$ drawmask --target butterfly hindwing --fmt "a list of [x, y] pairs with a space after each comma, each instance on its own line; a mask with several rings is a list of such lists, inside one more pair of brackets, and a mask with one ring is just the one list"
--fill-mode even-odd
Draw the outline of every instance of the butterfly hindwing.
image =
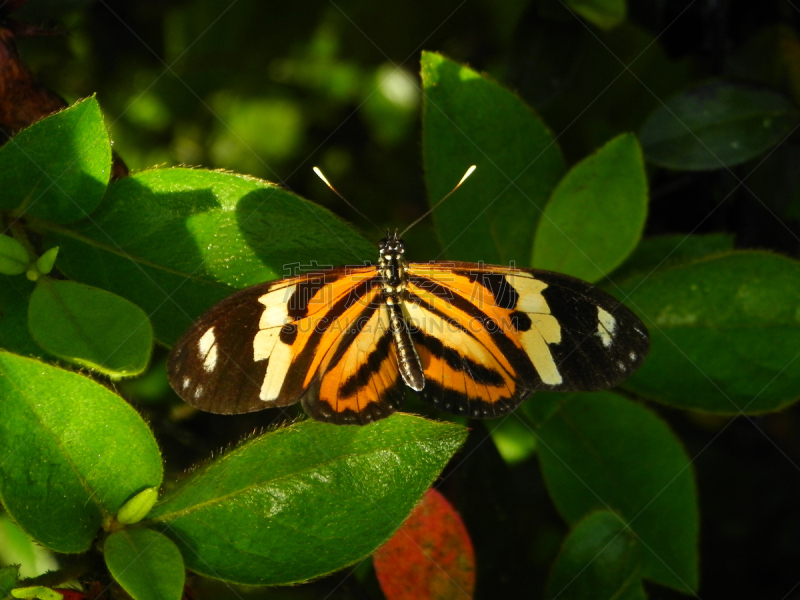
[[398, 408], [404, 396], [404, 388], [399, 371], [395, 347], [389, 330], [387, 308], [381, 301], [380, 288], [376, 286], [357, 304], [345, 311], [331, 326], [343, 329], [335, 344], [330, 346], [320, 354], [320, 367], [303, 396], [303, 406], [307, 413], [317, 419], [341, 424], [348, 423], [364, 424], [387, 416]]

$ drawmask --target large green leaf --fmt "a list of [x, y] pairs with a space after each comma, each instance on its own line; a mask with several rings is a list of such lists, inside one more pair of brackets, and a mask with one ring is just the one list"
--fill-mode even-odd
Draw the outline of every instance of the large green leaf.
[[284, 584], [306, 580], [341, 568], [371, 553], [395, 531], [467, 436], [465, 428], [451, 424], [430, 422], [419, 417], [399, 414], [367, 426], [335, 426], [310, 420], [274, 431], [246, 443], [193, 473], [183, 484], [163, 498], [151, 512], [150, 526], [159, 528], [179, 546], [189, 568], [206, 576], [246, 584]]
[[146, 171], [115, 182], [91, 222], [84, 222], [69, 228], [44, 225], [50, 245], [60, 245], [59, 268], [73, 279], [111, 291], [136, 303], [150, 315], [158, 341], [170, 346], [198, 315], [235, 290], [290, 274], [300, 266], [353, 264], [377, 258], [377, 249], [329, 212], [274, 185], [255, 179], [226, 173], [180, 168]]
[[105, 541], [103, 548], [106, 563], [112, 576], [134, 600], [182, 600], [185, 576], [185, 570], [180, 552], [173, 542], [158, 532], [146, 529], [123, 529], [112, 534]]
[[536, 114], [515, 95], [469, 68], [451, 61], [436, 53], [425, 52], [422, 56], [422, 79], [424, 88], [423, 149], [427, 186], [431, 202], [436, 202], [452, 188], [470, 165], [476, 164], [478, 169], [456, 194], [433, 212], [433, 219], [447, 255], [458, 260], [484, 261], [488, 263], [523, 262], [529, 260], [535, 228], [548, 197], [565, 171], [564, 161], [553, 137]]
[[159, 486], [162, 478], [161, 458], [153, 435], [138, 414], [124, 401], [104, 387], [83, 376], [5, 352], [0, 353], [0, 496], [7, 511], [25, 531], [44, 546], [60, 552], [81, 552], [88, 549], [100, 525], [111, 520], [126, 500], [141, 489]]
[[627, 303], [644, 319], [652, 339], [650, 355], [640, 370], [622, 385], [647, 397], [679, 407], [729, 414], [756, 413], [777, 409], [800, 398], [800, 262], [764, 252], [730, 252], [654, 272], [650, 276], [632, 278], [621, 284], [620, 295], [629, 297]]
[[637, 538], [626, 526], [624, 520], [611, 511], [597, 511], [579, 521], [563, 544], [552, 570], [547, 586], [546, 598], [563, 598], [633, 600], [646, 600], [646, 595], [642, 586], [641, 547]]
[[532, 263], [534, 267], [565, 273], [589, 281], [597, 281], [622, 263], [638, 243], [645, 223], [648, 199], [647, 186], [641, 149], [635, 137], [630, 134], [624, 134], [613, 139], [595, 153], [572, 168], [561, 181], [546, 206], [543, 217], [539, 223], [534, 243]]
[[749, 87], [743, 84], [727, 82], [711, 82], [687, 90], [669, 98], [651, 114], [642, 127], [640, 134], [646, 157], [649, 161], [668, 168], [682, 170], [708, 170], [734, 166], [761, 154], [782, 140], [797, 125], [800, 113], [786, 97], [774, 91]]
[[632, 277], [646, 277], [656, 271], [674, 267], [679, 264], [685, 263], [716, 254], [727, 253], [734, 249], [734, 240], [731, 234], [708, 234], [704, 235], [666, 235], [651, 237], [642, 240], [633, 252], [623, 264], [611, 274], [608, 281], [603, 284], [612, 294], [615, 290], [613, 282], [619, 282]]
[[93, 212], [100, 202], [108, 184], [111, 168], [111, 153], [110, 142], [97, 101], [92, 97], [79, 102], [24, 129], [0, 148], [0, 209], [17, 209], [20, 213], [62, 223], [78, 220]]
[[698, 518], [696, 492], [689, 460], [673, 433], [650, 411], [611, 392], [573, 394], [566, 397], [559, 410], [540, 427], [538, 448], [543, 475], [551, 496], [559, 511], [573, 525], [596, 510], [611, 510], [620, 515], [641, 546], [642, 575], [656, 582], [690, 593], [697, 588]]
[[38, 280], [36, 288], [31, 296], [28, 314], [29, 329], [37, 343], [49, 352], [60, 358], [114, 377], [132, 376], [143, 372], [148, 362], [153, 342], [152, 326], [146, 314], [137, 306], [121, 297], [103, 290], [75, 282], [42, 277]]

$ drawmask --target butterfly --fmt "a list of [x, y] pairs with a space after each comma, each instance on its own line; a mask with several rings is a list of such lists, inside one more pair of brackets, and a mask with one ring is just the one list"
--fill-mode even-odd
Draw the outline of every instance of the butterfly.
[[409, 263], [404, 259], [405, 246], [398, 232], [388, 233], [379, 245], [379, 263], [324, 269], [255, 285], [222, 300], [192, 324], [171, 350], [167, 365], [170, 386], [189, 404], [212, 413], [235, 414], [301, 403], [306, 413], [315, 419], [338, 424], [367, 424], [392, 414], [401, 407], [407, 386], [440, 410], [475, 418], [492, 418], [508, 413], [536, 391], [591, 391], [615, 387], [642, 364], [650, 348], [645, 325], [621, 302], [593, 285], [567, 275], [540, 270], [462, 262]]

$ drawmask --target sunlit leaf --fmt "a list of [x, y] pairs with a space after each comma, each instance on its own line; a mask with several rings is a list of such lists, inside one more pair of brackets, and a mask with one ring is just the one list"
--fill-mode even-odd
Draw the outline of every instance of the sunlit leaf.
[[158, 502], [145, 524], [160, 529], [178, 545], [189, 569], [206, 576], [243, 584], [276, 585], [302, 581], [335, 571], [370, 554], [400, 526], [430, 484], [464, 440], [465, 428], [451, 424], [430, 422], [419, 417], [398, 414], [365, 427], [337, 426], [311, 421], [276, 430], [245, 443], [198, 470]]
[[622, 263], [638, 243], [643, 230], [647, 213], [648, 193], [641, 148], [633, 135], [625, 134], [610, 141], [593, 155], [574, 166], [559, 183], [546, 207], [539, 223], [534, 243], [532, 263], [534, 267], [560, 272], [589, 281], [597, 281]]
[[61, 223], [76, 221], [93, 212], [100, 202], [109, 180], [111, 168], [111, 151], [109, 137], [96, 99], [91, 97], [43, 119], [24, 129], [0, 148], [0, 209], [14, 209], [24, 214]]
[[50, 353], [63, 359], [114, 377], [132, 376], [143, 372], [148, 362], [153, 342], [152, 328], [146, 314], [141, 309], [124, 298], [100, 289], [71, 281], [46, 278], [39, 279], [30, 300], [28, 319], [30, 331], [37, 343]]
[[134, 600], [182, 600], [185, 575], [183, 560], [178, 549], [172, 541], [158, 532], [146, 529], [124, 529], [111, 534], [104, 543], [103, 550], [106, 563], [112, 576]]
[[555, 140], [539, 117], [514, 94], [468, 67], [457, 64], [436, 53], [426, 52], [422, 56], [422, 78], [424, 90], [423, 133], [423, 154], [430, 203], [436, 202], [452, 189], [470, 165], [477, 165], [477, 171], [452, 197], [434, 211], [433, 218], [447, 256], [457, 260], [483, 261], [496, 264], [515, 260], [519, 264], [530, 260], [532, 235], [549, 196], [564, 172], [564, 162]]
[[43, 546], [61, 552], [83, 552], [89, 548], [102, 522], [110, 521], [129, 497], [143, 488], [160, 486], [162, 474], [161, 458], [153, 435], [139, 415], [123, 400], [101, 385], [81, 375], [0, 351], [0, 450], [0, 497], [6, 510], [23, 529]]
[[182, 168], [145, 171], [114, 182], [92, 221], [50, 230], [46, 237], [51, 245], [60, 245], [59, 269], [73, 279], [107, 290], [127, 299], [144, 309], [151, 318], [157, 340], [170, 346], [192, 321], [215, 303], [240, 288], [296, 273], [296, 269], [360, 263], [377, 258], [377, 249], [330, 212], [267, 182], [227, 173]]

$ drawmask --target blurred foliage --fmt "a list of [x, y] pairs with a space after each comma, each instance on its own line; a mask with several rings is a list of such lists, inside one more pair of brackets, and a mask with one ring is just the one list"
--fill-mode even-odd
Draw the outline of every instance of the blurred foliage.
[[[427, 209], [420, 135], [422, 87], [418, 74], [420, 50], [436, 50], [502, 82], [538, 112], [571, 168], [621, 134], [646, 132], [646, 121], [671, 106], [669, 99], [723, 83], [774, 98], [788, 121], [770, 140], [722, 165], [647, 164], [650, 204], [644, 235], [674, 234], [668, 249], [643, 258], [642, 265], [625, 264], [621, 269], [648, 268], [666, 255], [672, 261], [686, 234], [725, 234], [724, 242], [695, 250], [691, 256], [724, 252], [732, 238], [737, 249], [762, 249], [800, 257], [800, 144], [793, 115], [800, 100], [800, 14], [792, 3], [776, 0], [757, 3], [668, 0], [624, 3], [619, 0], [418, 2], [388, 5], [360, 0], [280, 2], [193, 0], [33, 0], [12, 17], [61, 32], [53, 36], [16, 37], [20, 56], [38, 79], [70, 103], [96, 93], [117, 152], [134, 172], [156, 165], [199, 165], [254, 175], [279, 184], [330, 209], [377, 239], [380, 234], [313, 176], [310, 166], [319, 165], [342, 193], [378, 227], [404, 227]], [[800, 598], [797, 589], [800, 439], [796, 405], [780, 413], [737, 418], [658, 408], [680, 438], [695, 470], [701, 514], [699, 597]], [[562, 567], [584, 555], [588, 538], [599, 551], [610, 552], [605, 540], [624, 542], [605, 511], [579, 522], [571, 534], [548, 495], [528, 430], [492, 424], [495, 445], [482, 442], [488, 434], [481, 424], [474, 427], [458, 471], [446, 473], [441, 488], [455, 498], [476, 546], [479, 597], [557, 589]], [[163, 349], [156, 349], [155, 366], [142, 378], [123, 383], [118, 389], [144, 413], [155, 430], [171, 475], [272, 421], [264, 414], [227, 418], [223, 427], [214, 415], [189, 414], [168, 389], [163, 374]], [[287, 590], [251, 591], [199, 578], [189, 578], [197, 597], [330, 598], [380, 597], [373, 570], [366, 566]], [[428, 218], [405, 236], [412, 260], [429, 260], [443, 249]], [[18, 280], [0, 291], [0, 301], [29, 293], [29, 282]], [[648, 598], [675, 598], [678, 593], [645, 583]], [[616, 573], [593, 573], [597, 577], [615, 581]], [[691, 103], [690, 116], [703, 108]]]

